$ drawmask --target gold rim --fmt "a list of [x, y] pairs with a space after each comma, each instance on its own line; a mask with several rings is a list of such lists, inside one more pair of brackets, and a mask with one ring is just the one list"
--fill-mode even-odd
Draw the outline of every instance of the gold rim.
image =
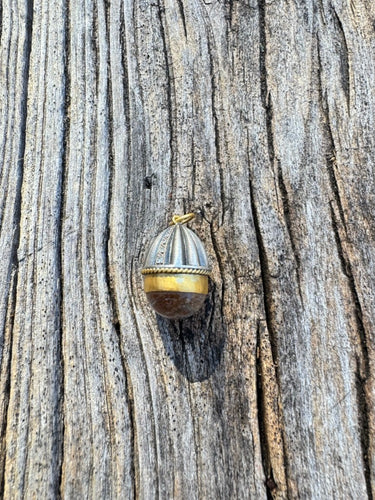
[[208, 294], [208, 280], [207, 276], [187, 274], [157, 274], [159, 275], [150, 274], [145, 276], [144, 277], [144, 289], [146, 293], [151, 292], [163, 291], [166, 292], [183, 292], [204, 294]]

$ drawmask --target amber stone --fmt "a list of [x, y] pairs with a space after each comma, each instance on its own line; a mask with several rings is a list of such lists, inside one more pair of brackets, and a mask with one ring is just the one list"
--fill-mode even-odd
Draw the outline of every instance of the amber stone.
[[153, 291], [151, 292], [147, 292], [146, 295], [151, 305], [156, 312], [162, 316], [171, 319], [180, 319], [188, 317], [196, 313], [202, 306], [207, 296], [206, 294], [188, 292], [168, 291]]

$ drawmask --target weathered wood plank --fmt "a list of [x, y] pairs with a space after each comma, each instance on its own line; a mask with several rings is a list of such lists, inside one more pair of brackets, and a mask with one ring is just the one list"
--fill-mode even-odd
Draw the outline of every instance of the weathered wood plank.
[[[358, 320], [357, 303], [351, 290], [352, 280], [342, 265], [333, 216], [340, 199], [332, 169], [335, 148], [330, 135], [330, 118], [327, 114], [327, 92], [322, 81], [321, 54], [328, 51], [332, 69], [336, 57], [340, 60], [331, 76], [332, 81], [343, 86], [335, 91], [342, 110], [346, 105], [345, 86], [342, 82], [343, 48], [336, 40], [342, 38], [341, 27], [334, 18], [328, 27], [328, 16], [334, 16], [334, 5], [312, 6], [303, 9], [282, 3], [265, 8], [266, 61], [268, 122], [273, 169], [278, 179], [286, 242], [279, 249], [270, 232], [265, 252], [278, 255], [289, 243], [292, 269], [284, 265], [280, 270], [281, 254], [275, 261], [282, 274], [271, 282], [272, 330], [276, 333], [287, 455], [289, 491], [298, 483], [298, 494], [302, 496], [333, 497], [341, 486], [348, 496], [364, 498], [369, 484], [368, 455], [362, 434], [357, 430], [362, 424], [362, 409], [358, 407], [359, 391], [357, 374], [358, 338], [362, 328]], [[317, 472], [314, 481], [306, 482], [302, 479], [313, 469]], [[342, 115], [337, 119], [344, 124], [348, 123], [348, 116]], [[352, 472], [341, 478], [341, 468]], [[294, 444], [302, 441], [307, 444], [302, 448]], [[286, 288], [290, 290], [289, 298], [285, 293]], [[277, 275], [276, 269], [269, 274]]]
[[[156, 2], [124, 0], [85, 2], [12, 0], [1, 4], [0, 101], [0, 493], [6, 498], [359, 498], [371, 498], [374, 485], [374, 259], [374, 82], [375, 72], [374, 6], [366, 1], [269, 2], [264, 0], [241, 2], [160, 0]], [[166, 226], [173, 214], [194, 210], [198, 216], [191, 226], [204, 241], [214, 269], [208, 302], [201, 314], [179, 323], [156, 318], [146, 303], [139, 272], [148, 241]]]
[[[41, 4], [33, 9], [26, 3], [20, 2], [3, 11], [3, 21], [10, 21], [10, 28], [19, 22], [22, 26], [18, 43], [21, 73], [22, 77], [14, 88], [8, 87], [9, 98], [22, 94], [19, 122], [14, 124], [19, 136], [19, 144], [16, 157], [11, 158], [10, 165], [19, 166], [19, 175], [23, 175], [21, 197], [16, 194], [19, 206], [15, 207], [17, 228], [17, 272], [12, 331], [9, 337], [11, 355], [8, 384], [10, 390], [7, 411], [5, 443], [4, 497], [21, 496], [26, 492], [31, 496], [51, 496], [58, 486], [62, 430], [61, 407], [60, 326], [60, 220], [62, 141], [64, 128], [62, 104], [64, 99], [63, 64], [62, 52], [64, 28], [61, 24], [57, 30], [56, 25], [62, 18], [61, 6]], [[9, 64], [5, 66], [9, 72], [15, 71]], [[5, 192], [14, 188], [9, 183]], [[10, 225], [3, 228], [9, 231], [13, 229]]]

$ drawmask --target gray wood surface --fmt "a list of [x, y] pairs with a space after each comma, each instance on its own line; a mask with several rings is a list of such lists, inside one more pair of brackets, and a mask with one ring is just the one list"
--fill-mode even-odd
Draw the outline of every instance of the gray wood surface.
[[[92, 0], [3, 0], [0, 8], [0, 498], [138, 499], [372, 499], [374, 486], [375, 372], [375, 6], [371, 0]], [[143, 293], [140, 271], [148, 242], [167, 225], [173, 215], [194, 211], [198, 216], [190, 225], [204, 242], [214, 269], [209, 298], [199, 316], [174, 323], [154, 316]]]

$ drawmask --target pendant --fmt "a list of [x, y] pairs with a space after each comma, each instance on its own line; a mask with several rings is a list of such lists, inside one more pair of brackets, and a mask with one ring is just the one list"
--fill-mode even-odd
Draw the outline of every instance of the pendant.
[[149, 248], [142, 271], [144, 279], [144, 290], [151, 306], [160, 315], [170, 319], [179, 319], [191, 316], [201, 308], [208, 293], [208, 279], [211, 271], [203, 244], [194, 232], [184, 225], [196, 216], [191, 213], [181, 216], [174, 216], [171, 225], [157, 236]]

